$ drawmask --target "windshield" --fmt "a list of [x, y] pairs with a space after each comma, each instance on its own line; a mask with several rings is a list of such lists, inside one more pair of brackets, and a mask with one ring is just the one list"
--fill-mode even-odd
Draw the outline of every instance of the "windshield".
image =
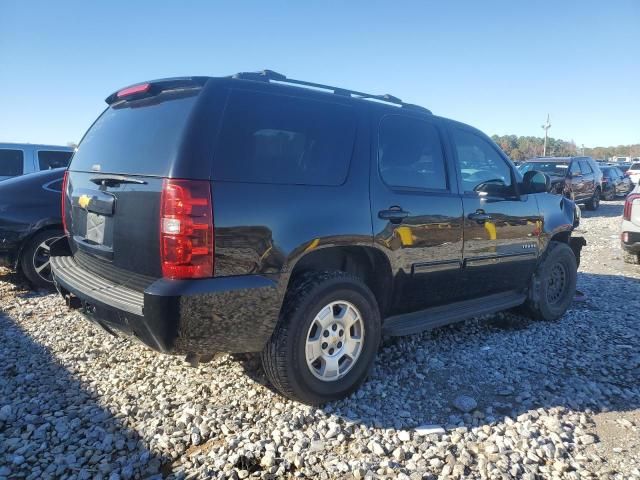
[[549, 175], [561, 176], [565, 176], [567, 172], [569, 165], [567, 162], [526, 162], [518, 167], [522, 174], [532, 170], [540, 171]]

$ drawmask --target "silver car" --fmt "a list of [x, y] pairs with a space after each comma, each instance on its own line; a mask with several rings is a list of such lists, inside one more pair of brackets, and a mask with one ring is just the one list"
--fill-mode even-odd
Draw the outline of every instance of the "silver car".
[[32, 144], [0, 143], [0, 181], [13, 177], [25, 174], [39, 171], [68, 166], [70, 159], [74, 152], [73, 148], [65, 146], [59, 146]]

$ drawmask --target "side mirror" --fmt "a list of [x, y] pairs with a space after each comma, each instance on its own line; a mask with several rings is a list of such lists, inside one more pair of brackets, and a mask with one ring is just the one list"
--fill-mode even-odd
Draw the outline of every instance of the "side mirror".
[[537, 193], [541, 193], [549, 191], [550, 187], [550, 178], [545, 174], [538, 171], [532, 170], [525, 173], [523, 177], [523, 193], [532, 194]]

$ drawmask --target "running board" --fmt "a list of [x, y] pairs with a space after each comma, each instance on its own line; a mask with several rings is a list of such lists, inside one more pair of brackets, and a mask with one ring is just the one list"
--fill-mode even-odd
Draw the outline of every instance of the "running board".
[[452, 304], [438, 306], [415, 312], [388, 317], [383, 324], [383, 335], [398, 336], [415, 334], [427, 330], [458, 322], [477, 316], [489, 314], [515, 307], [524, 303], [526, 299], [526, 294], [512, 291], [503, 293], [495, 294], [475, 299], [457, 302]]

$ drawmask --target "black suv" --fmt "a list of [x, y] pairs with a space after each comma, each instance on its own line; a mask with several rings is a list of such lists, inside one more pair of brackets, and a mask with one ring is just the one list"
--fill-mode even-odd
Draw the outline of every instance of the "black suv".
[[372, 366], [381, 336], [411, 334], [475, 316], [520, 306], [533, 317], [551, 320], [562, 316], [573, 299], [580, 240], [570, 237], [578, 218], [573, 201], [547, 194], [548, 176], [532, 171], [522, 177], [502, 151], [482, 132], [387, 95], [380, 96], [290, 79], [271, 71], [220, 78], [197, 77], [168, 79], [139, 84], [118, 91], [107, 98], [108, 107], [84, 136], [65, 178], [62, 212], [67, 236], [53, 245], [51, 262], [56, 285], [69, 304], [111, 332], [126, 332], [157, 351], [186, 355], [194, 363], [216, 352], [262, 352], [263, 367], [274, 386], [285, 395], [313, 405], [347, 396], [363, 382]]
[[577, 203], [584, 203], [588, 210], [597, 210], [603, 193], [603, 173], [597, 163], [590, 157], [541, 157], [528, 160], [517, 167], [524, 174], [529, 171], [539, 171], [549, 176], [551, 181], [549, 191], [556, 194], [561, 194], [571, 199]]

